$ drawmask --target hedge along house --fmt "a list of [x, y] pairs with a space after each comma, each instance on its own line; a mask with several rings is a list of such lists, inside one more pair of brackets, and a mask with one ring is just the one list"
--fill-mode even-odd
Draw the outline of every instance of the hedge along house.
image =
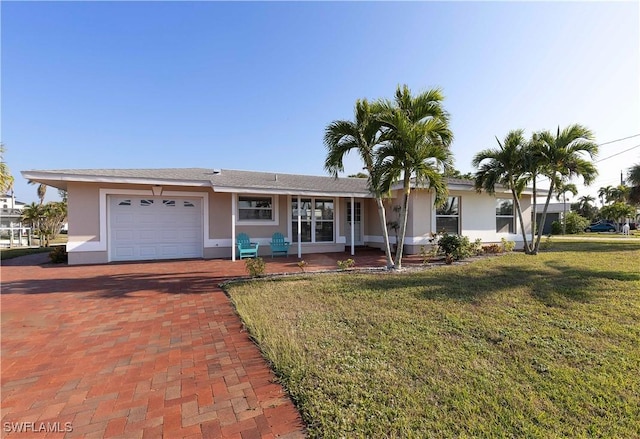
[[[260, 255], [270, 255], [269, 243], [274, 232], [280, 232], [293, 243], [290, 253], [296, 254], [349, 251], [353, 256], [356, 246], [382, 247], [383, 239], [375, 201], [367, 189], [366, 179], [299, 175], [247, 171], [192, 168], [186, 169], [35, 170], [22, 172], [24, 178], [68, 191], [68, 249], [70, 265], [142, 260], [196, 258], [236, 258], [235, 239], [240, 232], [248, 234], [252, 241], [260, 242]], [[476, 193], [472, 181], [449, 179], [450, 198], [443, 208], [433, 209], [434, 194], [428, 189], [415, 188], [411, 194], [405, 253], [419, 253], [420, 246], [429, 244], [431, 233], [444, 230], [489, 242], [499, 242], [502, 237], [521, 242], [512, 199], [508, 191], [494, 195]], [[393, 206], [401, 203], [402, 191], [399, 186], [392, 191], [392, 198], [386, 200], [388, 220], [394, 221]], [[531, 217], [531, 194], [525, 192], [521, 200], [526, 219]], [[391, 232], [390, 240], [394, 244], [395, 238]]]

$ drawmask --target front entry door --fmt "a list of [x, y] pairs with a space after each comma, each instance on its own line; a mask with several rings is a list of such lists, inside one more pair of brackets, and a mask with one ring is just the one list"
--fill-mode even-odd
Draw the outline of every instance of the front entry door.
[[[354, 204], [354, 245], [363, 245], [362, 222], [361, 223], [362, 211], [361, 202], [357, 201]], [[346, 225], [346, 233], [347, 245], [351, 245], [351, 225], [352, 221], [351, 214], [351, 202], [347, 202], [346, 216], [347, 220]]]

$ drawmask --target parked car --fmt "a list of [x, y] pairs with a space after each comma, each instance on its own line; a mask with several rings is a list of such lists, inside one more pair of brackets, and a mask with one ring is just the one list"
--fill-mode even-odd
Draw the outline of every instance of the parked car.
[[605, 220], [600, 220], [590, 225], [583, 230], [586, 232], [616, 232], [616, 227], [615, 223]]

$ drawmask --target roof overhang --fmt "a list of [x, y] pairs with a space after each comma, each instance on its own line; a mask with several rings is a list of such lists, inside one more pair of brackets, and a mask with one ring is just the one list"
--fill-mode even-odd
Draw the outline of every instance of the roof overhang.
[[187, 186], [190, 187], [211, 187], [210, 181], [196, 180], [184, 180], [166, 179], [148, 178], [126, 177], [102, 176], [75, 174], [65, 174], [42, 171], [20, 171], [24, 178], [56, 188], [66, 190], [69, 182], [92, 183], [132, 184], [145, 185]]
[[372, 198], [373, 196], [368, 192], [330, 192], [314, 190], [300, 189], [286, 189], [264, 188], [236, 187], [229, 187], [213, 186], [214, 192], [227, 193], [276, 195], [303, 196], [328, 197], [343, 197], [366, 198]]

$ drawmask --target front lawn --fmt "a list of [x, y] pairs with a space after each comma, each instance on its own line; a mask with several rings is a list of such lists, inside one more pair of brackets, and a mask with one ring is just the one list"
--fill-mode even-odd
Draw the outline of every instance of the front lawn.
[[226, 287], [243, 320], [301, 411], [311, 437], [640, 437], [640, 249], [640, 242], [555, 242], [551, 251], [533, 257], [520, 254], [484, 259], [474, 263], [400, 274], [368, 274], [346, 273], [250, 282]]

